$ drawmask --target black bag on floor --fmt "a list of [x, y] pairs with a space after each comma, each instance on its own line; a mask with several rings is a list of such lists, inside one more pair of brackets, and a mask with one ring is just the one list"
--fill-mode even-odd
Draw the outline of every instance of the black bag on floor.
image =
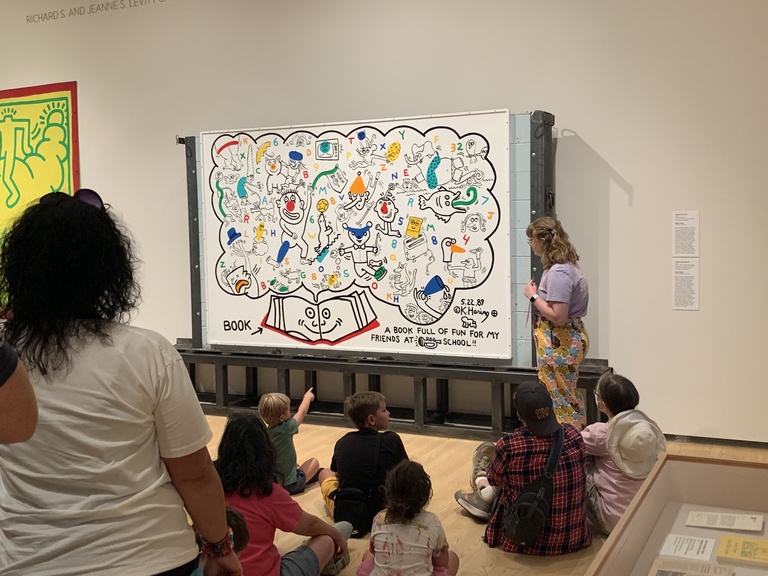
[[366, 535], [370, 531], [372, 522], [372, 518], [369, 512], [369, 502], [368, 495], [362, 490], [355, 488], [347, 488], [343, 490], [337, 490], [333, 496], [334, 502], [334, 522], [346, 521], [351, 523], [353, 527], [351, 538], [360, 538]]
[[532, 545], [543, 529], [549, 517], [553, 496], [553, 476], [562, 447], [564, 434], [561, 426], [555, 434], [555, 440], [549, 454], [544, 474], [526, 486], [511, 505], [505, 508], [503, 516], [503, 530], [505, 537], [518, 546], [523, 547]]
[[333, 522], [347, 521], [353, 525], [352, 538], [362, 538], [370, 532], [373, 519], [378, 510], [371, 511], [370, 505], [377, 471], [381, 441], [381, 434], [378, 434], [375, 446], [375, 453], [370, 486], [367, 492], [357, 488], [350, 488], [338, 489], [329, 496], [334, 500]]

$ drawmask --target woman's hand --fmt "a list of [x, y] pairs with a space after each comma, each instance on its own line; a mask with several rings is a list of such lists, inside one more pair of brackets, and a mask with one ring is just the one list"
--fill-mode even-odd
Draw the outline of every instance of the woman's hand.
[[203, 571], [205, 576], [243, 576], [243, 571], [236, 554], [234, 552], [222, 557], [206, 557]]
[[525, 286], [523, 290], [524, 294], [527, 299], [530, 299], [533, 295], [537, 293], [537, 285], [532, 278]]

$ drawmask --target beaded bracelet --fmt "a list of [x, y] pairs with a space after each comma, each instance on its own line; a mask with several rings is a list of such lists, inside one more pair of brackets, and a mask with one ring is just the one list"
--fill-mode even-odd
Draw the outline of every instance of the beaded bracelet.
[[214, 557], [214, 558], [226, 556], [234, 551], [234, 537], [232, 528], [228, 526], [226, 536], [220, 541], [216, 543], [211, 543], [207, 541], [198, 533], [196, 535], [197, 542], [201, 553], [208, 557]]

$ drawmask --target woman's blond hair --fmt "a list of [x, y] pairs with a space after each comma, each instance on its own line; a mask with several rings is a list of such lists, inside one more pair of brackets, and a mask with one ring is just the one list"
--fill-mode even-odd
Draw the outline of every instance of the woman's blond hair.
[[269, 428], [274, 426], [280, 422], [280, 418], [290, 407], [290, 398], [284, 394], [280, 393], [267, 393], [262, 396], [258, 405], [258, 411], [260, 416]]
[[561, 223], [557, 220], [550, 217], [540, 217], [529, 224], [526, 230], [526, 234], [528, 238], [535, 239], [542, 243], [544, 247], [541, 257], [544, 268], [548, 268], [555, 264], [575, 263], [579, 260], [579, 256], [574, 246], [570, 243], [568, 234], [563, 229]]

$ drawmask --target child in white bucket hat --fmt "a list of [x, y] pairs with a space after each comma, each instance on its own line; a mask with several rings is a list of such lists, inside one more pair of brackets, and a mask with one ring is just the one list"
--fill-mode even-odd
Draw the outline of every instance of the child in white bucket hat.
[[587, 519], [595, 527], [606, 534], [610, 534], [657, 460], [658, 455], [666, 449], [666, 441], [658, 425], [641, 411], [635, 409], [639, 401], [639, 393], [630, 380], [617, 374], [606, 374], [601, 377], [595, 389], [595, 398], [599, 410], [608, 416], [609, 421], [596, 423], [586, 427], [582, 432], [587, 454]]

